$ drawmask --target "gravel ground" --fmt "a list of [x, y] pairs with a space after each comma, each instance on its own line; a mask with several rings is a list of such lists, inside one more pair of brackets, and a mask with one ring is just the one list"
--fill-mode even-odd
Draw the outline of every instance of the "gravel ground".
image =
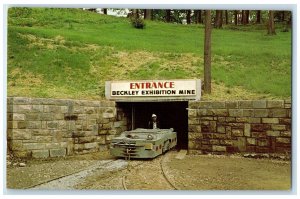
[[75, 186], [80, 183], [83, 179], [88, 177], [89, 176], [94, 176], [97, 169], [103, 173], [119, 170], [127, 167], [127, 162], [123, 160], [115, 160], [117, 161], [109, 160], [101, 160], [103, 161], [98, 161], [94, 164], [93, 165], [88, 167], [84, 170], [74, 174], [55, 180], [49, 182], [35, 187], [32, 189], [47, 190], [51, 190], [49, 189], [56, 190], [71, 190], [75, 189]]
[[[160, 156], [152, 160], [132, 160], [129, 162], [121, 159], [116, 161], [107, 154], [96, 154], [72, 157], [57, 160], [37, 161], [32, 161], [26, 162], [26, 167], [14, 166], [9, 166], [7, 170], [7, 182], [8, 188], [22, 189], [48, 181], [52, 179], [58, 179], [34, 188], [36, 189], [55, 189], [122, 190], [124, 181], [128, 190], [173, 190], [173, 187], [169, 185], [163, 176], [160, 164], [161, 160], [164, 159], [164, 169], [169, 180], [181, 190], [289, 190], [291, 187], [291, 165], [290, 161], [286, 161], [267, 159], [244, 158], [239, 156], [188, 155], [182, 160], [176, 159], [177, 152], [172, 151], [163, 156]], [[65, 177], [62, 176], [69, 175]]]
[[[112, 160], [112, 158], [108, 152], [102, 152], [100, 153], [95, 153], [87, 154], [83, 155], [71, 156], [64, 158], [59, 158], [43, 160], [34, 160], [36, 159], [28, 160], [15, 159], [11, 158], [9, 161], [11, 164], [7, 166], [6, 184], [8, 189], [24, 189], [29, 188], [42, 183], [49, 181], [49, 180], [59, 178], [63, 176], [72, 174], [80, 171], [90, 166], [96, 164], [100, 160]], [[23, 163], [27, 166], [20, 167], [20, 163]]]

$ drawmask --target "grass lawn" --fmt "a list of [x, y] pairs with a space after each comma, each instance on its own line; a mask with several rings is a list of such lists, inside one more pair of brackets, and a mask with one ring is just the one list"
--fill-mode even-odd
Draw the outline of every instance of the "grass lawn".
[[[96, 99], [104, 97], [104, 81], [109, 80], [138, 79], [180, 79], [203, 78], [203, 53], [204, 31], [203, 25], [186, 25], [170, 24], [153, 21], [146, 21], [146, 29], [141, 30], [132, 28], [128, 19], [102, 15], [77, 9], [62, 9], [40, 8], [31, 9], [23, 8], [9, 8], [8, 18], [8, 96], [52, 97], [63, 98], [79, 98]], [[228, 95], [238, 98], [289, 98], [291, 94], [291, 32], [281, 32], [281, 27], [278, 23], [276, 36], [267, 36], [264, 26], [251, 25], [233, 29], [229, 26], [219, 30], [214, 29], [212, 33], [212, 60], [213, 96], [217, 99]]]

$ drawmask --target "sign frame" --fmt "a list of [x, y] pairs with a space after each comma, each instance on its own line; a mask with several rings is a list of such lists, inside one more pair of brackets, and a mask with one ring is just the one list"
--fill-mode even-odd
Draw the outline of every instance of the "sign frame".
[[[201, 80], [199, 79], [173, 79], [169, 80], [136, 80], [114, 81], [106, 81], [105, 84], [105, 93], [106, 99], [118, 102], [147, 102], [172, 101], [187, 101], [191, 100], [198, 101], [201, 99]], [[195, 94], [193, 95], [183, 95], [185, 94], [179, 95], [181, 94], [173, 95], [167, 95], [145, 96], [133, 96], [135, 95], [129, 96], [112, 96], [112, 87], [116, 86], [111, 84], [116, 84], [120, 83], [120, 85], [129, 83], [129, 84], [135, 82], [135, 83], [164, 82], [183, 82], [185, 81], [190, 82], [190, 84], [193, 80], [195, 83]], [[181, 87], [185, 85], [180, 85]]]

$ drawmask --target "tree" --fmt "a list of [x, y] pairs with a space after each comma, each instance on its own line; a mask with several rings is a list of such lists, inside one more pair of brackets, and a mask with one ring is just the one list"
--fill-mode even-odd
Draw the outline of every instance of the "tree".
[[235, 25], [238, 25], [238, 11], [236, 9], [234, 12], [234, 21]]
[[191, 24], [191, 10], [187, 10], [186, 13], [186, 18], [187, 24]]
[[242, 25], [246, 25], [247, 23], [247, 14], [245, 10], [242, 10]]
[[138, 19], [139, 17], [139, 13], [138, 9], [133, 9], [133, 17], [134, 19]]
[[168, 24], [171, 20], [171, 11], [172, 10], [168, 9], [166, 11], [166, 22], [168, 22]]
[[245, 12], [246, 20], [245, 18], [246, 24], [249, 24], [249, 18], [250, 12], [251, 11], [247, 10]]
[[276, 35], [275, 29], [274, 18], [274, 11], [271, 11], [270, 9], [269, 13], [268, 28], [268, 35]]
[[148, 20], [152, 20], [152, 10], [150, 9], [145, 9], [144, 12], [144, 19]]
[[195, 10], [195, 20], [196, 24], [198, 24], [202, 23], [202, 11], [200, 10]]
[[214, 26], [216, 28], [222, 28], [223, 20], [223, 13], [222, 15], [223, 11], [221, 10], [216, 10], [216, 16]]
[[228, 12], [229, 11], [225, 10], [225, 23], [227, 26], [228, 22]]
[[259, 10], [257, 10], [256, 15], [256, 24], [260, 24], [261, 22], [261, 11]]
[[205, 13], [205, 28], [204, 47], [204, 92], [210, 94], [211, 92], [211, 12], [210, 10], [206, 10]]

